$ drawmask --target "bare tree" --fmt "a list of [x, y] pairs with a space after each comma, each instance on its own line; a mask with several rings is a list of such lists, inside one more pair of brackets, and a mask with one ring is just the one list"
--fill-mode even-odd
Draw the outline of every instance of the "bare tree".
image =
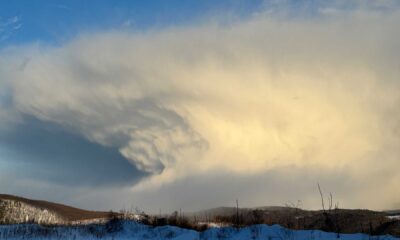
[[325, 211], [324, 197], [322, 191], [320, 187], [320, 185], [321, 184], [317, 183], [319, 192], [321, 197], [322, 207], [324, 213]]
[[236, 224], [238, 228], [239, 226], [239, 208], [238, 199], [236, 199], [236, 211], [237, 209], [236, 214]]
[[317, 184], [321, 199], [323, 214], [323, 215], [325, 219], [325, 225], [328, 231], [333, 231], [337, 233], [337, 238], [340, 238], [339, 214], [339, 203], [336, 203], [334, 207], [334, 214], [332, 214], [333, 204], [333, 198], [332, 193], [329, 193], [328, 199], [329, 207], [327, 212], [325, 208], [324, 196], [320, 186], [318, 182]]

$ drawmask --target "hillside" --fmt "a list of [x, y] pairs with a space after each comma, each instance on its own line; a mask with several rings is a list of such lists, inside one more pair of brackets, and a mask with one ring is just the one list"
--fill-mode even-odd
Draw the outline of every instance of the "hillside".
[[89, 211], [65, 205], [41, 200], [34, 200], [16, 196], [3, 194], [0, 194], [0, 215], [2, 222], [10, 223], [31, 222], [59, 223], [99, 219], [110, 218], [110, 212], [93, 211]]

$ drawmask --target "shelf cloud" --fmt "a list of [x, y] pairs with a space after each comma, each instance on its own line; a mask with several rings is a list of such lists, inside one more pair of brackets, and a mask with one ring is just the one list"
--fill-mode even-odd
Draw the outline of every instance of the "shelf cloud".
[[[370, 208], [384, 208], [400, 201], [393, 191], [400, 180], [399, 166], [400, 144], [400, 56], [397, 51], [400, 47], [400, 10], [394, 2], [368, 7], [361, 4], [355, 9], [344, 9], [335, 5], [320, 7], [314, 15], [289, 17], [282, 11], [261, 11], [250, 18], [221, 23], [217, 20], [190, 25], [140, 31], [117, 30], [82, 33], [70, 41], [58, 46], [36, 43], [3, 49], [0, 56], [0, 86], [7, 91], [0, 92], [0, 117], [0, 127], [4, 128], [17, 123], [25, 114], [58, 125], [96, 144], [117, 149], [123, 157], [144, 174], [140, 181], [127, 190], [131, 194], [174, 185], [185, 179], [204, 177], [219, 171], [244, 179], [265, 174], [278, 169], [320, 169], [329, 173], [330, 181], [334, 182], [336, 176], [331, 171], [346, 172], [359, 188], [351, 189], [353, 197], [345, 200], [349, 205], [359, 204], [364, 197], [371, 198]], [[379, 191], [379, 199], [370, 192]], [[320, 179], [308, 176], [309, 181]]]

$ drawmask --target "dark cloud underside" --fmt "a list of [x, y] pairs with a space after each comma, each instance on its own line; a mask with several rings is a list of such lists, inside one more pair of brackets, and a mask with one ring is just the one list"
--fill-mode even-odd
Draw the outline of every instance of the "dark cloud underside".
[[22, 124], [5, 131], [0, 134], [0, 146], [6, 149], [11, 161], [16, 162], [17, 160], [18, 173], [36, 180], [44, 180], [51, 181], [58, 184], [65, 185], [89, 186], [132, 185], [145, 175], [139, 171], [120, 154], [117, 149], [105, 147], [91, 142], [77, 135], [67, 131], [60, 126], [49, 122], [45, 122], [32, 117], [26, 117]]

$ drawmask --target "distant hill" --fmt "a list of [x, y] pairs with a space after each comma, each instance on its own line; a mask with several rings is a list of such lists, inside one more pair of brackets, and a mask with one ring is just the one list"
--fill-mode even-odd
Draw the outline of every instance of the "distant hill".
[[[191, 217], [196, 217], [196, 218], [201, 220], [212, 219], [216, 217], [217, 216], [225, 216], [223, 217], [231, 216], [235, 214], [236, 214], [237, 210], [235, 207], [218, 207], [216, 208], [212, 208], [194, 212], [185, 213], [186, 216]], [[277, 206], [262, 206], [264, 207], [244, 208], [239, 208], [239, 214], [242, 215], [247, 215], [256, 210], [261, 211], [265, 213], [272, 212], [286, 212], [303, 211], [303, 210], [296, 208]]]
[[[238, 209], [240, 215], [246, 216], [246, 215], [250, 214], [254, 211], [261, 211], [266, 214], [280, 214], [278, 215], [287, 214], [291, 214], [295, 213], [301, 215], [313, 215], [322, 213], [322, 210], [307, 210], [293, 207], [279, 206], [261, 206], [263, 207], [243, 208]], [[209, 218], [213, 218], [217, 216], [231, 216], [236, 214], [237, 209], [234, 207], [219, 207], [215, 208], [206, 209], [194, 212], [188, 212], [184, 214], [189, 217], [195, 216], [198, 218], [202, 218], [206, 216]], [[355, 212], [353, 213], [360, 212], [376, 215], [385, 216], [396, 215], [400, 215], [400, 209], [396, 210], [375, 211], [371, 210], [363, 209], [339, 209], [340, 212]], [[331, 210], [334, 211], [334, 209]]]
[[400, 236], [400, 221], [395, 217], [397, 210], [380, 212], [363, 209], [333, 209], [324, 211], [322, 210], [307, 210], [289, 207], [272, 206], [270, 207], [244, 208], [237, 209], [233, 207], [220, 207], [184, 214], [189, 218], [204, 222], [215, 221], [224, 223], [225, 222], [235, 223], [237, 211], [239, 212], [239, 218], [241, 223], [245, 225], [249, 225], [261, 222], [271, 225], [276, 224], [290, 228], [299, 229], [317, 229], [330, 232], [335, 231], [339, 231], [343, 233], [349, 233], [362, 232], [370, 234], [391, 234], [396, 236]]
[[387, 210], [383, 212], [385, 212], [390, 215], [400, 215], [400, 209], [395, 209], [397, 210]]

